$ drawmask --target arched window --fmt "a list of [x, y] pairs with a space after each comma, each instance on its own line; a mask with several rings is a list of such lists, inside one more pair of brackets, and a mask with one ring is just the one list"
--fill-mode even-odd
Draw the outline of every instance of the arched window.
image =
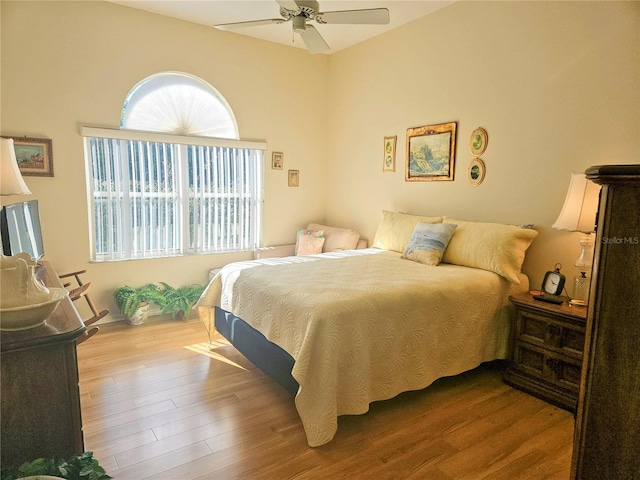
[[180, 135], [190, 135], [234, 139], [239, 139], [236, 121], [230, 106], [214, 87], [199, 78], [184, 73], [167, 72], [153, 75], [138, 83], [130, 92], [125, 101], [122, 110], [120, 128], [125, 129], [158, 132]]
[[259, 243], [263, 181], [263, 153], [266, 143], [240, 141], [234, 115], [226, 100], [209, 84], [198, 78], [184, 73], [167, 72], [150, 76], [137, 84], [128, 95], [122, 108], [121, 130], [83, 127], [87, 167], [89, 174], [88, 188], [93, 214], [91, 226], [92, 256], [94, 261], [120, 260], [193, 254], [253, 250]]

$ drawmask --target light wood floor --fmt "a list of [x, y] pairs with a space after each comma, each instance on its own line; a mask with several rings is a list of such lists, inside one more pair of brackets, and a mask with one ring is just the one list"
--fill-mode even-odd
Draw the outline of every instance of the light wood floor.
[[81, 397], [85, 445], [116, 480], [263, 479], [502, 479], [569, 479], [574, 421], [571, 414], [503, 384], [498, 365], [485, 366], [457, 377], [442, 379], [423, 391], [403, 394], [389, 401], [374, 403], [367, 415], [340, 417], [337, 435], [327, 446], [309, 448], [291, 396], [220, 338], [209, 352], [205, 330], [197, 319], [184, 322], [154, 316], [144, 325], [134, 327], [120, 322], [101, 326], [99, 333], [78, 346]]

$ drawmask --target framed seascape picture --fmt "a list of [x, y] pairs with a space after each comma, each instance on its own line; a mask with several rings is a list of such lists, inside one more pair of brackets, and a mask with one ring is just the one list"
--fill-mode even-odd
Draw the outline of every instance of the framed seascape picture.
[[14, 145], [16, 158], [20, 171], [23, 176], [46, 176], [53, 177], [53, 167], [52, 140], [48, 139], [21, 137], [5, 137], [14, 139]]
[[454, 177], [456, 131], [456, 122], [407, 129], [406, 162], [406, 181], [452, 181]]
[[383, 172], [395, 172], [396, 168], [395, 161], [395, 152], [396, 148], [397, 136], [391, 137], [384, 137], [384, 144], [383, 167]]
[[281, 170], [283, 169], [283, 153], [281, 152], [272, 152], [272, 169], [276, 169]]

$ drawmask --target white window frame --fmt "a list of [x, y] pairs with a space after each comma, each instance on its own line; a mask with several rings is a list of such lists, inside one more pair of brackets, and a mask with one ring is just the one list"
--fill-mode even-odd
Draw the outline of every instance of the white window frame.
[[[260, 240], [263, 196], [264, 190], [264, 163], [263, 154], [267, 147], [266, 142], [227, 139], [101, 128], [86, 126], [81, 128], [81, 134], [84, 138], [88, 194], [91, 255], [93, 261], [98, 262], [199, 254], [230, 252], [251, 250], [259, 246]], [[178, 195], [177, 203], [181, 206], [176, 218], [180, 223], [180, 237], [175, 248], [169, 249], [134, 251], [130, 248], [132, 244], [131, 239], [125, 239], [120, 250], [111, 248], [105, 253], [97, 252], [95, 209], [95, 197], [92, 161], [90, 147], [91, 139], [108, 139], [127, 142], [151, 142], [157, 144], [168, 144], [175, 152], [180, 159], [179, 163], [174, 195]], [[188, 159], [188, 148], [206, 147], [230, 149], [234, 151], [252, 151], [250, 160], [253, 178], [253, 191], [249, 194], [251, 205], [250, 233], [242, 246], [234, 244], [217, 244], [212, 248], [203, 249], [202, 245], [207, 243], [202, 229], [191, 232], [189, 221], [189, 201], [192, 197], [189, 193], [189, 186], [186, 171]], [[124, 205], [129, 205], [127, 198], [131, 189], [127, 188], [120, 188]], [[121, 231], [120, 235], [129, 236], [131, 231]], [[128, 207], [122, 209], [122, 215], [128, 215]], [[203, 193], [208, 198], [213, 198], [211, 193]], [[199, 214], [207, 213], [200, 207]], [[128, 178], [122, 178], [123, 182], [128, 182]]]

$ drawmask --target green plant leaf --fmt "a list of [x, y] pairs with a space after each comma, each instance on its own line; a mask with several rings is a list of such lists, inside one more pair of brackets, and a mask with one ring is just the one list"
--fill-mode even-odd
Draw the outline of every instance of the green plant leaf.
[[38, 458], [31, 462], [27, 462], [23, 464], [19, 467], [20, 476], [48, 475], [56, 475], [57, 473], [55, 463], [52, 459]]
[[15, 471], [4, 471], [0, 472], [0, 480], [16, 480], [27, 476], [48, 475], [61, 477], [68, 480], [107, 480], [111, 478], [93, 457], [93, 452], [89, 451], [77, 456], [72, 456], [68, 460], [53, 458], [39, 458], [23, 464]]
[[194, 303], [199, 299], [205, 287], [202, 285], [196, 284], [184, 286], [176, 289], [165, 282], [159, 282], [162, 286], [162, 294], [165, 299], [165, 303], [162, 309], [163, 314], [171, 313], [174, 319], [178, 316], [180, 312], [184, 312], [184, 319], [187, 319]]

